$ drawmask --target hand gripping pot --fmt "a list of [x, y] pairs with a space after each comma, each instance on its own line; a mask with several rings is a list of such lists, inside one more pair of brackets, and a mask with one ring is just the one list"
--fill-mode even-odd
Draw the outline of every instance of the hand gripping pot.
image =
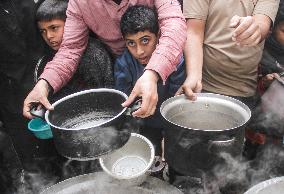
[[141, 185], [145, 181], [147, 177], [151, 172], [155, 172], [160, 170], [164, 167], [164, 163], [160, 160], [160, 162], [155, 156], [155, 152], [153, 144], [145, 137], [136, 133], [132, 133], [130, 138], [128, 142], [124, 146], [109, 154], [100, 158], [100, 164], [103, 170], [114, 179], [115, 182], [125, 187]]
[[[117, 90], [104, 88], [81, 91], [67, 96], [57, 101], [53, 104], [54, 110], [51, 111], [47, 110], [44, 115], [46, 121], [51, 127], [54, 141], [57, 151], [62, 155], [68, 158], [76, 160], [92, 160], [121, 147], [127, 142], [130, 136], [132, 128], [128, 126], [126, 126], [127, 120], [132, 119], [131, 115], [132, 109], [123, 107], [120, 105], [127, 99], [127, 95]], [[31, 110], [31, 114], [40, 116], [40, 111]], [[135, 110], [138, 107], [132, 106]]]

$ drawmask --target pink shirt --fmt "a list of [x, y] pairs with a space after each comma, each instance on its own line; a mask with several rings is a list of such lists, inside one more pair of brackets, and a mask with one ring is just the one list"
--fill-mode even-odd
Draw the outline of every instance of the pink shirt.
[[120, 31], [120, 18], [129, 6], [140, 4], [149, 6], [157, 9], [161, 33], [161, 36], [158, 44], [148, 64], [145, 69], [150, 69], [156, 71], [164, 81], [176, 69], [175, 67], [178, 63], [186, 38], [186, 24], [179, 4], [177, 0], [122, 0], [119, 6], [113, 0], [69, 0], [67, 12], [67, 17], [64, 30], [63, 41], [59, 50], [51, 62], [48, 63], [44, 71], [40, 77], [48, 81], [53, 88], [55, 92], [57, 91], [67, 83], [76, 71], [80, 58], [87, 45], [89, 29], [95, 33], [102, 41], [110, 47], [115, 54], [121, 54], [125, 47], [125, 43]]

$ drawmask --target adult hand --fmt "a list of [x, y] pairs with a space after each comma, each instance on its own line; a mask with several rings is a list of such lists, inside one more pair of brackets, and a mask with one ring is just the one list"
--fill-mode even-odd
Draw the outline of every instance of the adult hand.
[[191, 76], [187, 76], [187, 77], [183, 84], [178, 90], [175, 95], [179, 95], [183, 93], [191, 100], [196, 100], [196, 94], [194, 93], [198, 93], [201, 92], [202, 88], [202, 86], [201, 79], [195, 78]]
[[253, 17], [251, 16], [241, 17], [236, 15], [231, 18], [230, 25], [228, 25], [232, 28], [235, 28], [232, 35], [232, 40], [236, 42], [237, 45], [244, 46], [254, 46], [260, 43], [261, 39], [262, 39], [261, 30], [259, 25]]
[[126, 107], [130, 105], [136, 98], [137, 97], [141, 96], [142, 97], [142, 101], [141, 108], [131, 114], [135, 117], [139, 117], [144, 118], [154, 114], [158, 100], [157, 87], [157, 82], [159, 78], [157, 73], [151, 70], [145, 70], [145, 71], [142, 76], [138, 79], [129, 97], [121, 106]]
[[40, 79], [42, 80], [39, 80], [31, 92], [29, 93], [24, 102], [23, 109], [23, 115], [28, 118], [31, 119], [34, 117], [30, 114], [31, 104], [35, 102], [39, 102], [41, 104], [46, 108], [49, 110], [53, 110], [53, 108], [52, 106], [47, 99], [49, 91], [49, 85], [46, 80]]

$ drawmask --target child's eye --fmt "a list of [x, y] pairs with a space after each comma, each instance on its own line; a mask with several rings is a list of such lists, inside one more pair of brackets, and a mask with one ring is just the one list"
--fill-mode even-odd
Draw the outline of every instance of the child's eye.
[[135, 45], [135, 43], [131, 41], [128, 41], [127, 44], [129, 47], [134, 47]]
[[149, 43], [149, 39], [145, 38], [142, 39], [142, 44], [148, 44]]
[[52, 30], [54, 30], [54, 31], [58, 29], [58, 26], [54, 26], [53, 25]]
[[45, 32], [45, 30], [39, 30], [40, 34], [44, 34]]

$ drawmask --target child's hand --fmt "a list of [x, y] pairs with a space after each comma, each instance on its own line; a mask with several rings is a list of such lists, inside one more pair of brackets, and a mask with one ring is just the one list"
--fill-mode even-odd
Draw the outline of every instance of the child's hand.
[[131, 114], [135, 117], [145, 118], [154, 114], [158, 100], [157, 86], [157, 82], [159, 78], [157, 73], [151, 70], [145, 70], [143, 74], [137, 81], [129, 97], [122, 105], [124, 107], [128, 107], [136, 98], [137, 97], [142, 97], [142, 101], [141, 108], [140, 108]]

